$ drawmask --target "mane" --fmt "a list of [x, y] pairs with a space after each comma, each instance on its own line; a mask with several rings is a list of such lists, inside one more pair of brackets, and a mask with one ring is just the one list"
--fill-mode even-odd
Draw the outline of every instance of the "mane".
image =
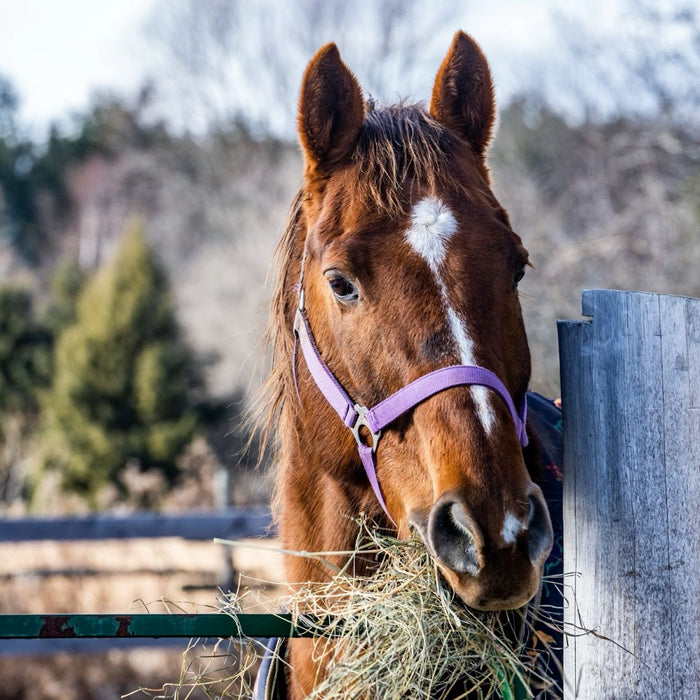
[[[419, 183], [421, 187], [436, 192], [438, 183], [448, 182], [469, 196], [464, 184], [456, 181], [446, 165], [450, 162], [448, 155], [462, 148], [457, 137], [436, 121], [419, 105], [396, 105], [377, 109], [369, 102], [363, 128], [352, 153], [352, 163], [359, 167], [358, 190], [367, 205], [384, 214], [396, 217], [406, 214], [413, 199], [411, 189]], [[277, 271], [265, 343], [271, 354], [271, 370], [262, 388], [262, 395], [253, 419], [260, 442], [260, 457], [273, 445], [273, 454], [277, 464], [282, 457], [279, 441], [274, 437], [290, 428], [292, 412], [287, 408], [296, 395], [292, 362], [294, 343], [291, 320], [296, 299], [297, 274], [304, 242], [298, 235], [303, 222], [303, 201], [305, 193], [303, 186], [297, 193], [291, 205], [285, 230], [275, 252], [274, 266]]]
[[288, 412], [284, 410], [287, 398], [294, 395], [294, 373], [291, 360], [294, 342], [292, 328], [288, 325], [289, 305], [294, 302], [297, 279], [291, 280], [292, 261], [301, 259], [301, 252], [296, 249], [295, 242], [302, 215], [302, 202], [304, 193], [301, 188], [294, 198], [288, 216], [286, 227], [273, 256], [273, 268], [278, 270], [272, 293], [268, 324], [264, 337], [264, 347], [270, 354], [270, 371], [261, 388], [259, 400], [250, 415], [249, 422], [251, 429], [251, 444], [254, 437], [258, 435], [258, 462], [270, 453], [274, 461], [279, 462], [281, 444], [277, 436], [281, 431], [281, 421], [289, 421]]

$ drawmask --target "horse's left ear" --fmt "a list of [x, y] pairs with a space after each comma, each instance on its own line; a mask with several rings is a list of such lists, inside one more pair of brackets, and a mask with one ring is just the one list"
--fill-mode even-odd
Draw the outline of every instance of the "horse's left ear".
[[430, 108], [431, 115], [437, 120], [466, 139], [478, 155], [483, 157], [491, 137], [495, 116], [494, 91], [489, 66], [482, 52], [474, 40], [462, 31], [458, 31], [455, 35], [450, 49], [437, 74], [433, 90]]
[[356, 141], [364, 122], [364, 103], [361, 90], [355, 77], [342, 61], [336, 45], [331, 43], [321, 48], [310, 61], [303, 78], [299, 103], [298, 130], [303, 151], [308, 175], [327, 175], [338, 163], [342, 162]]

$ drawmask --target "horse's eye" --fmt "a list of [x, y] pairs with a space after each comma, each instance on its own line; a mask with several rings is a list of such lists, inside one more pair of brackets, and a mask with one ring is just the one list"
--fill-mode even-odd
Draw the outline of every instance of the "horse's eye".
[[514, 288], [517, 287], [519, 282], [524, 278], [525, 272], [525, 265], [523, 264], [516, 272], [514, 276], [513, 284]]
[[359, 294], [356, 286], [349, 280], [336, 270], [332, 270], [325, 273], [327, 279], [332, 292], [338, 301], [345, 303], [353, 302], [358, 300]]

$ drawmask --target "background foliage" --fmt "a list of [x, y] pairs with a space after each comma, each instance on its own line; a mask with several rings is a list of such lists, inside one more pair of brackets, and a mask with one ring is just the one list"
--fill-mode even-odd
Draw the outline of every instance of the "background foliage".
[[166, 278], [149, 249], [139, 228], [132, 228], [126, 232], [114, 257], [87, 282], [77, 301], [76, 320], [65, 328], [56, 339], [55, 362], [52, 385], [43, 402], [43, 468], [59, 468], [64, 486], [90, 498], [109, 482], [118, 483], [118, 472], [132, 459], [143, 471], [157, 467], [172, 479], [175, 474], [175, 458], [191, 439], [198, 422], [189, 397], [194, 379], [190, 359], [181, 339]]

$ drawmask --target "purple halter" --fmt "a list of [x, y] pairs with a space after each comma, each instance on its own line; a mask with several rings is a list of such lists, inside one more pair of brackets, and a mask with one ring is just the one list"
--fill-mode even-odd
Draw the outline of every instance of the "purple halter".
[[[527, 445], [526, 422], [527, 403], [525, 397], [518, 412], [508, 390], [494, 373], [480, 366], [455, 365], [439, 369], [418, 378], [370, 409], [353, 402], [321, 357], [313, 336], [304, 307], [304, 297], [302, 291], [294, 322], [295, 342], [294, 372], [296, 382], [296, 342], [300, 344], [307, 366], [318, 388], [346, 426], [352, 431], [358, 446], [359, 455], [371, 486], [380, 504], [392, 523], [396, 524], [389, 513], [377, 478], [375, 457], [382, 430], [397, 418], [429, 397], [448, 388], [460, 385], [481, 385], [494, 390], [506, 404], [514, 423], [517, 437], [523, 447]], [[360, 432], [363, 426], [370, 432], [372, 445], [366, 445]]]

